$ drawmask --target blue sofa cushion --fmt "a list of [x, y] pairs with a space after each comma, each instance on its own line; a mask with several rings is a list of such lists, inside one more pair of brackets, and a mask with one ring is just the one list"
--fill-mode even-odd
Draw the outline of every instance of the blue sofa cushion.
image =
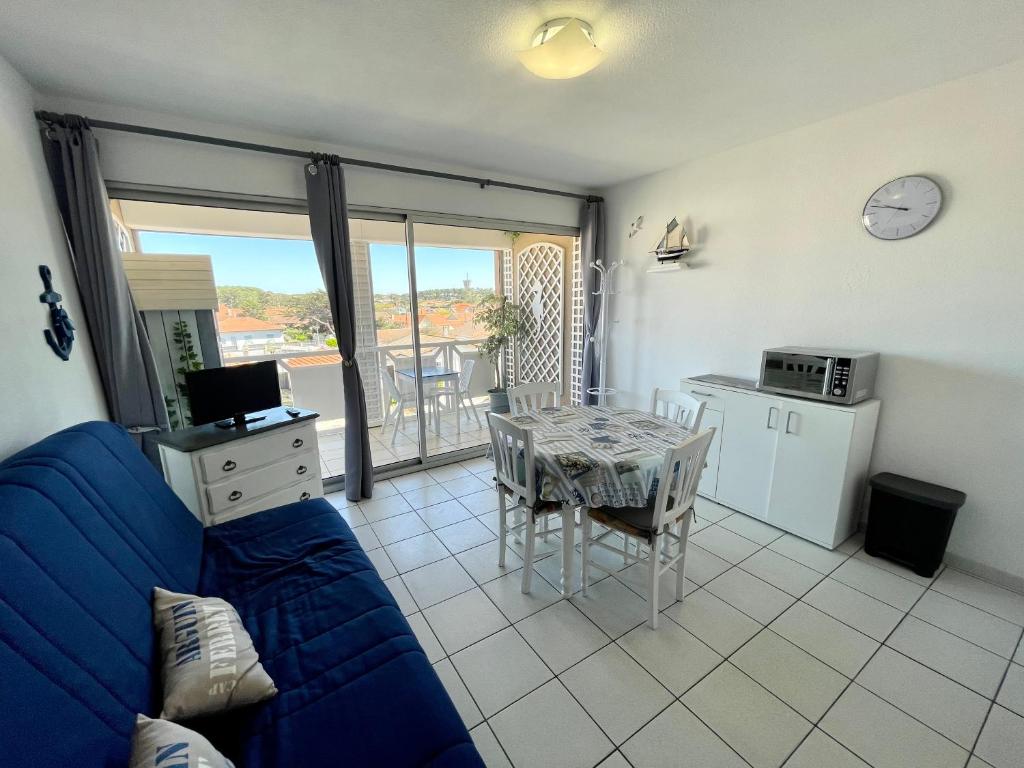
[[0, 463], [0, 671], [0, 732], [4, 764], [42, 766], [126, 766], [136, 714], [156, 711], [154, 685], [155, 648], [150, 601], [154, 585], [183, 592], [196, 592], [203, 541], [201, 525], [176, 497], [121, 427], [99, 422], [80, 425], [54, 435]]
[[224, 597], [237, 609], [280, 693], [276, 697], [234, 717], [205, 723], [202, 730], [231, 758], [247, 768], [284, 765], [423, 766], [483, 766], [481, 760], [455, 708], [398, 607], [344, 520], [327, 501], [317, 500], [288, 505], [206, 529], [204, 561], [198, 593]]

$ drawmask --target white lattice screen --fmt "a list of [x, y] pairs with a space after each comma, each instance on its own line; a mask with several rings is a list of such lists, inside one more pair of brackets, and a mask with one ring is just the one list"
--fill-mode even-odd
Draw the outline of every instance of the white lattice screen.
[[518, 281], [519, 302], [525, 312], [533, 317], [532, 332], [518, 347], [519, 379], [526, 382], [562, 382], [563, 319], [563, 301], [565, 250], [556, 244], [540, 242], [532, 245], [520, 252], [518, 260]]
[[[516, 282], [514, 276], [514, 269], [513, 254], [511, 250], [505, 250], [502, 254], [502, 287], [504, 297], [510, 302], [516, 302]], [[517, 384], [515, 357], [516, 351], [513, 344], [509, 344], [506, 353], [505, 365], [507, 386], [513, 386]]]
[[574, 405], [582, 404], [582, 390], [584, 335], [584, 301], [581, 244], [580, 237], [575, 237], [573, 241], [571, 297], [570, 342], [571, 357], [570, 366], [570, 402]]
[[375, 350], [377, 339], [368, 241], [353, 240], [351, 244], [353, 279], [353, 287], [356, 315], [356, 358], [358, 362], [363, 383], [367, 412], [368, 424], [372, 426], [379, 424], [382, 419], [381, 393], [378, 356]]

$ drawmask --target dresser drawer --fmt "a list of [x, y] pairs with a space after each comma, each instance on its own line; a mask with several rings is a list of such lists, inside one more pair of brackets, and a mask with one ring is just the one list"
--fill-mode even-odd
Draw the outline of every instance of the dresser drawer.
[[257, 436], [235, 441], [222, 448], [205, 453], [199, 457], [202, 476], [207, 483], [214, 483], [230, 477], [243, 474], [249, 470], [286, 457], [300, 454], [316, 447], [316, 431], [313, 423], [298, 425], [292, 428], [277, 430], [262, 436]]
[[211, 515], [233, 507], [242, 506], [257, 498], [279, 489], [312, 477], [319, 478], [318, 457], [316, 451], [306, 451], [286, 460], [262, 467], [257, 471], [238, 476], [207, 486], [206, 494]]
[[299, 501], [323, 497], [323, 490], [322, 481], [318, 472], [317, 476], [297, 484], [273, 492], [244, 504], [230, 507], [220, 512], [212, 513], [208, 524], [215, 525], [268, 509]]

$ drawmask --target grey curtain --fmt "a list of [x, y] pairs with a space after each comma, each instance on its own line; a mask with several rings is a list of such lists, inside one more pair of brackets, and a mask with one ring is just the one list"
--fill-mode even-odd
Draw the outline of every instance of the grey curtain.
[[305, 169], [310, 225], [316, 253], [330, 303], [339, 352], [341, 356], [345, 411], [345, 485], [347, 499], [354, 500], [372, 497], [373, 471], [367, 424], [367, 411], [361, 376], [356, 358], [355, 311], [349, 230], [344, 175], [338, 156], [314, 154]]
[[101, 381], [111, 418], [131, 431], [140, 445], [154, 463], [159, 464], [156, 448], [145, 437], [170, 427], [148, 337], [129, 290], [104, 182], [100, 169], [97, 142], [85, 118], [76, 115], [42, 115], [44, 144], [50, 174], [69, 246], [72, 264]]
[[581, 210], [581, 265], [583, 273], [584, 309], [584, 343], [582, 385], [582, 402], [586, 405], [596, 405], [597, 397], [587, 393], [587, 389], [599, 385], [599, 361], [595, 343], [591, 340], [598, 329], [599, 323], [600, 300], [594, 293], [598, 284], [598, 272], [590, 266], [600, 259], [606, 264], [603, 201], [588, 201]]

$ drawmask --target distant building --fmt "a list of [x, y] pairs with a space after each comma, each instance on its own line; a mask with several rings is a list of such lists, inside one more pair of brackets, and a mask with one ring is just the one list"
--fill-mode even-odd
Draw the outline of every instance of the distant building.
[[277, 345], [285, 343], [284, 332], [286, 325], [279, 320], [262, 320], [240, 314], [239, 309], [220, 305], [216, 317], [221, 349], [227, 351], [235, 351], [243, 353], [254, 351], [254, 348], [265, 348], [270, 345]]

